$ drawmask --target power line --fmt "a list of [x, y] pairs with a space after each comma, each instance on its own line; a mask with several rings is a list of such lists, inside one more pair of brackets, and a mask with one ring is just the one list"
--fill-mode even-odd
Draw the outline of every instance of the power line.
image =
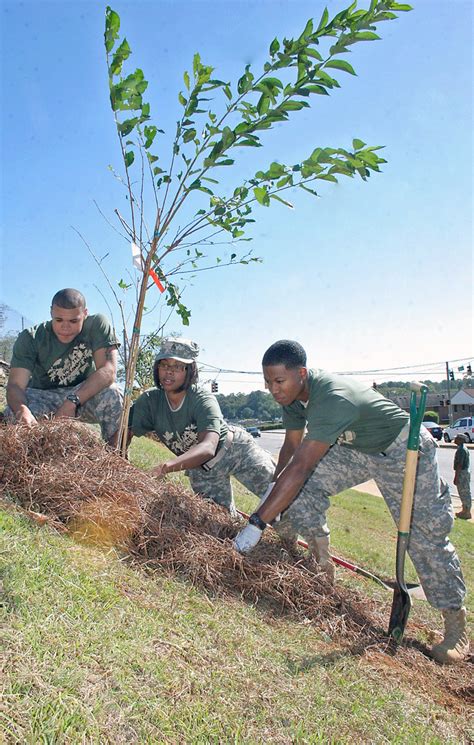
[[[392, 374], [397, 373], [401, 375], [408, 375], [417, 372], [427, 374], [444, 374], [446, 361], [436, 361], [438, 362], [421, 363], [417, 364], [386, 368], [350, 371], [336, 371], [336, 374], [347, 375], [347, 376], [356, 375], [361, 376], [379, 374]], [[252, 371], [223, 368], [204, 362], [200, 364], [200, 370], [207, 372], [214, 372], [218, 374], [257, 375], [262, 377], [262, 371]], [[461, 358], [450, 360], [450, 364], [470, 361], [474, 355]], [[228, 381], [231, 382], [244, 382], [242, 381]], [[404, 369], [407, 373], [401, 373]]]

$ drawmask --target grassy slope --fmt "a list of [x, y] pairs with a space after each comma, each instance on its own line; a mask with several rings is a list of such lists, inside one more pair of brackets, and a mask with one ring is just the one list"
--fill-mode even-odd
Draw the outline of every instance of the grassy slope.
[[[6, 645], [2, 724], [8, 742], [94, 743], [191, 742], [274, 743], [389, 742], [458, 743], [468, 739], [466, 723], [454, 712], [448, 712], [383, 670], [361, 664], [360, 656], [337, 655], [329, 639], [307, 624], [267, 618], [262, 611], [240, 602], [210, 598], [176, 578], [156, 575], [151, 579], [112, 552], [108, 554], [75, 544], [71, 539], [37, 527], [17, 515], [2, 512]], [[335, 498], [331, 511], [334, 545], [343, 554], [376, 571], [390, 573], [394, 560], [386, 554], [387, 530], [394, 534], [381, 500], [347, 492]], [[141, 439], [133, 444], [132, 459], [145, 466], [162, 457], [162, 451], [152, 443]], [[456, 525], [456, 541], [467, 567], [472, 525]], [[384, 590], [339, 571], [340, 581], [385, 598]], [[239, 490], [239, 505], [248, 511], [254, 500]], [[417, 603], [413, 615], [430, 614], [425, 604]]]

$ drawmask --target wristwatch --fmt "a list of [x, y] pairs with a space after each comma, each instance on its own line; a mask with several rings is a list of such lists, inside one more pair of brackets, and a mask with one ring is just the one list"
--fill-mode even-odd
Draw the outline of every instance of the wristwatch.
[[249, 518], [248, 523], [257, 527], [262, 531], [267, 527], [267, 523], [256, 513], [253, 513]]
[[79, 408], [80, 408], [81, 404], [81, 402], [77, 394], [75, 393], [70, 393], [66, 396], [66, 400], [68, 400], [74, 403], [76, 407], [76, 413]]

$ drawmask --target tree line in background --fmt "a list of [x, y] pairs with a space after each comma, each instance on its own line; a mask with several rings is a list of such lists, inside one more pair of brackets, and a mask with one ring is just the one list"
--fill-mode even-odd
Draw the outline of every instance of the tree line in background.
[[[254, 391], [248, 394], [241, 393], [225, 395], [220, 393], [217, 397], [223, 414], [227, 420], [257, 420], [261, 422], [281, 420], [281, 409], [269, 393], [261, 391]], [[411, 383], [402, 381], [390, 381], [385, 383], [377, 384], [376, 390], [389, 399], [394, 396], [409, 395]], [[428, 386], [429, 392], [446, 395], [446, 381], [436, 382], [429, 380], [423, 381]], [[458, 380], [451, 384], [452, 393], [464, 387], [474, 387], [474, 380], [470, 377], [463, 380]]]
[[0, 302], [0, 359], [10, 363], [12, 353], [13, 345], [19, 332], [5, 329], [7, 314], [10, 309], [6, 304]]

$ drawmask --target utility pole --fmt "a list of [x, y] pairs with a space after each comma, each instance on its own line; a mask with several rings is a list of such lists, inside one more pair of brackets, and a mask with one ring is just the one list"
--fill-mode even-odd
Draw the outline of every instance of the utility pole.
[[449, 363], [447, 360], [446, 364], [446, 368], [447, 390], [447, 394], [449, 403], [448, 406], [448, 414], [449, 424], [451, 427], [453, 422], [452, 413], [451, 397], [450, 390], [450, 376]]

